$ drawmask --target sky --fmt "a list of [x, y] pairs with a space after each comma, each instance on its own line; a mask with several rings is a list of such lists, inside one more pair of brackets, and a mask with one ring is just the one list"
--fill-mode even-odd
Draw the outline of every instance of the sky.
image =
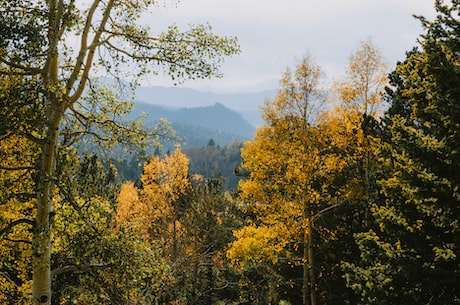
[[[419, 21], [413, 15], [421, 15], [431, 19], [435, 18], [434, 0], [273, 0], [179, 0], [159, 0], [159, 5], [142, 20], [154, 30], [166, 29], [168, 25], [175, 23], [185, 30], [188, 24], [209, 23], [212, 27], [214, 33], [223, 36], [236, 36], [242, 49], [241, 54], [228, 58], [222, 68], [224, 78], [198, 81], [188, 81], [180, 86], [207, 91], [251, 91], [269, 88], [276, 89], [277, 82], [287, 67], [294, 67], [295, 60], [308, 53], [320, 65], [326, 76], [325, 83], [330, 82], [341, 77], [346, 67], [349, 55], [359, 47], [360, 42], [370, 39], [381, 50], [391, 70], [397, 61], [404, 60], [405, 52], [417, 45], [417, 38], [424, 32]], [[173, 82], [166, 77], [158, 76], [148, 80], [144, 85], [155, 86], [173, 86]]]

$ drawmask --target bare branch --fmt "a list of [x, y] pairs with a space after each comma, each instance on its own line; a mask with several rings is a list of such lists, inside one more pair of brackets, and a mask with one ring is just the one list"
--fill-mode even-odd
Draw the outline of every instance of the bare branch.
[[3, 239], [10, 242], [19, 243], [32, 244], [32, 241], [28, 240], [20, 239], [13, 239], [5, 238]]
[[321, 216], [326, 212], [332, 209], [333, 209], [339, 205], [339, 203], [336, 203], [321, 210], [314, 215], [312, 216], [312, 220], [313, 220]]
[[19, 134], [25, 137], [29, 140], [36, 143], [36, 144], [43, 145], [45, 143], [45, 139], [41, 138], [40, 138], [29, 133], [24, 132]]
[[19, 287], [16, 282], [11, 279], [7, 272], [0, 271], [0, 276], [4, 277], [7, 281], [14, 285], [16, 288], [20, 288]]

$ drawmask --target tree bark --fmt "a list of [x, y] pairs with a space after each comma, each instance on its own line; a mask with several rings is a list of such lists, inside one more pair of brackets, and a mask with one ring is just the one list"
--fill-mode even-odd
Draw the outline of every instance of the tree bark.
[[302, 291], [303, 295], [303, 305], [316, 305], [315, 274], [313, 266], [314, 262], [313, 253], [313, 248], [312, 227], [313, 217], [310, 216], [305, 212], [304, 218], [307, 223], [304, 232], [304, 237], [303, 260], [303, 287]]
[[316, 287], [315, 278], [314, 266], [313, 249], [313, 248], [312, 225], [313, 217], [308, 218], [308, 232], [309, 234], [307, 236], [308, 240], [308, 249], [307, 253], [308, 263], [309, 282], [310, 298], [310, 305], [316, 305], [316, 292], [315, 285]]
[[32, 244], [33, 254], [32, 258], [33, 274], [32, 299], [34, 304], [46, 305], [51, 304], [51, 224], [52, 206], [54, 186], [54, 177], [60, 121], [62, 117], [59, 104], [53, 103], [50, 107], [51, 116], [47, 128], [46, 142], [43, 146], [41, 162], [40, 175], [38, 186], [37, 206], [34, 231]]
[[308, 295], [309, 293], [308, 276], [308, 233], [306, 228], [304, 231], [304, 238], [303, 259], [303, 264], [302, 285], [302, 301], [303, 305], [309, 305], [309, 300]]

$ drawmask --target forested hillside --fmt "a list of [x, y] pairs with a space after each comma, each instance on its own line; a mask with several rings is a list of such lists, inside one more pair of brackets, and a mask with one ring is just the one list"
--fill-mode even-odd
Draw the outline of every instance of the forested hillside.
[[[188, 170], [190, 175], [198, 174], [202, 176], [206, 179], [210, 179], [219, 180], [223, 191], [235, 191], [243, 175], [240, 170], [241, 158], [241, 153], [242, 143], [236, 141], [224, 146], [217, 145], [213, 139], [209, 139], [205, 146], [184, 148], [182, 150], [188, 159]], [[144, 154], [134, 154], [129, 159], [119, 160], [111, 160], [117, 169], [121, 181], [132, 181], [139, 185], [143, 169], [143, 164], [148, 161], [148, 157]], [[172, 151], [168, 150], [161, 152], [158, 148], [153, 154], [159, 156], [170, 155]]]
[[222, 146], [216, 145], [213, 139], [210, 139], [207, 145], [203, 147], [189, 148], [184, 149], [183, 151], [187, 156], [189, 160], [189, 172], [192, 174], [199, 174], [208, 179], [217, 179], [222, 181], [224, 190], [228, 191], [232, 190], [236, 190], [239, 181], [242, 177], [238, 170], [241, 163], [241, 152], [242, 144], [238, 142], [234, 142], [226, 146]]
[[[150, 1], [95, 2], [84, 10], [77, 9], [78, 1], [72, 4], [51, 0], [39, 5], [33, 1], [0, 1], [0, 44], [0, 305], [130, 304], [337, 305], [347, 304], [378, 305], [410, 304], [439, 305], [460, 305], [460, 1], [435, 1], [436, 19], [418, 18], [425, 32], [391, 72], [382, 52], [371, 40], [362, 41], [350, 55], [345, 73], [325, 90], [322, 67], [307, 53], [282, 73], [276, 97], [266, 100], [260, 112], [264, 122], [247, 141], [221, 145], [211, 138], [201, 147], [177, 147], [161, 151], [159, 144], [171, 135], [169, 128], [160, 122], [148, 129], [142, 120], [129, 118], [130, 104], [122, 99], [122, 95], [91, 77], [90, 70], [105, 67], [110, 73], [121, 72], [127, 60], [141, 74], [149, 72], [146, 63], [162, 65], [174, 79], [217, 77], [222, 57], [240, 52], [236, 39], [216, 36], [205, 26], [194, 26], [183, 33], [174, 25], [156, 39], [133, 23]], [[64, 38], [72, 32], [82, 36], [79, 52], [71, 52]], [[131, 160], [114, 160], [111, 152], [116, 146], [132, 156]], [[97, 154], [78, 150], [89, 143], [99, 149]], [[111, 56], [94, 62], [94, 54]], [[217, 104], [212, 110], [227, 111]]]
[[219, 145], [227, 145], [235, 141], [242, 141], [251, 139], [255, 131], [255, 127], [250, 124], [238, 113], [227, 108], [223, 105], [218, 103], [210, 106], [183, 108], [167, 108], [163, 106], [156, 105], [139, 102], [136, 102], [130, 116], [133, 119], [142, 114], [146, 114], [145, 125], [152, 125], [160, 119], [166, 119], [171, 125], [176, 132], [176, 135], [180, 144], [185, 147], [199, 147], [207, 145], [209, 139], [214, 139]]

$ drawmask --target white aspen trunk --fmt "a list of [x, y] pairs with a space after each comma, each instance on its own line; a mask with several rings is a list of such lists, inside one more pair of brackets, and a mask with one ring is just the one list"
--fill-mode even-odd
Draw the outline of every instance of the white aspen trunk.
[[50, 109], [53, 114], [48, 122], [48, 126], [45, 144], [43, 146], [38, 191], [36, 215], [32, 247], [33, 251], [32, 260], [33, 275], [32, 296], [32, 304], [37, 305], [47, 305], [51, 304], [51, 218], [54, 183], [54, 177], [59, 131], [59, 126], [61, 117], [59, 109]]

